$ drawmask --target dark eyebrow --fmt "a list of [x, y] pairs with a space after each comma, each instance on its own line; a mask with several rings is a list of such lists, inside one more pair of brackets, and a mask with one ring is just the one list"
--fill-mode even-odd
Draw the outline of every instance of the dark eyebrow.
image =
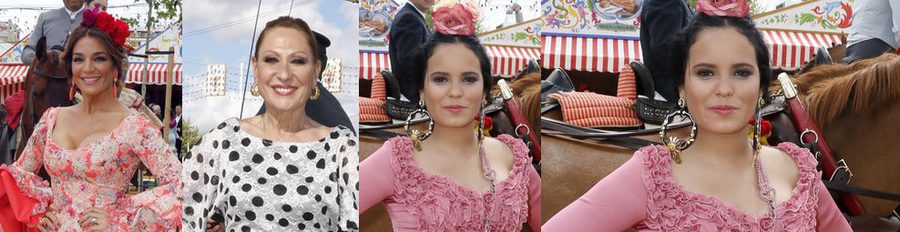
[[748, 63], [739, 63], [732, 66], [735, 68], [749, 68], [753, 69], [754, 68], [753, 65], [752, 65]]

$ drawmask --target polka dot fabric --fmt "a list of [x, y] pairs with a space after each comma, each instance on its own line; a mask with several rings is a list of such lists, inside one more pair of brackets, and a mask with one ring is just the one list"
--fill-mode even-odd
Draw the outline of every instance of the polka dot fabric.
[[357, 141], [350, 129], [341, 126], [333, 128], [330, 134], [318, 141], [303, 143], [278, 142], [255, 137], [241, 130], [237, 118], [231, 118], [222, 123], [202, 138], [201, 143], [185, 155], [183, 175], [184, 185], [184, 208], [183, 220], [184, 228], [189, 231], [203, 231], [207, 229], [206, 220], [210, 218], [224, 222], [227, 231], [358, 231], [358, 152]]

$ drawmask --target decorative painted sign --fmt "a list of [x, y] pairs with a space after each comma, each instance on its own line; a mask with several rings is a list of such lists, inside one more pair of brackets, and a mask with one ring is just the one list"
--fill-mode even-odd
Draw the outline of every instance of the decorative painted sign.
[[334, 93], [341, 92], [342, 84], [342, 75], [341, 77], [342, 62], [340, 58], [330, 58], [327, 63], [325, 68], [322, 72], [322, 77], [320, 80], [325, 88], [330, 92]]
[[536, 18], [518, 24], [488, 32], [482, 33], [478, 35], [480, 41], [485, 45], [517, 46], [518, 47], [532, 47], [539, 48], [541, 45], [540, 37], [541, 27], [541, 22], [540, 18]]
[[387, 37], [394, 14], [399, 8], [399, 4], [391, 0], [360, 0], [359, 15], [359, 44], [361, 50], [379, 50], [388, 51], [387, 41]]
[[770, 29], [822, 32], [837, 33], [848, 33], [849, 28], [852, 24], [852, 18], [854, 13], [850, 5], [856, 0], [810, 0], [769, 12], [758, 14], [753, 16], [755, 22], [759, 28]]
[[574, 34], [605, 35], [635, 38], [639, 37], [641, 6], [644, 0], [542, 0], [543, 18], [542, 16], [543, 33], [552, 34]]

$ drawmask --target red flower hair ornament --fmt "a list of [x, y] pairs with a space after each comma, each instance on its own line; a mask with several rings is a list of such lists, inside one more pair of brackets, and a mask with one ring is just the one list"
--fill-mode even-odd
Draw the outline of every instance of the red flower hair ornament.
[[111, 15], [104, 11], [101, 11], [96, 8], [95, 9], [85, 10], [83, 14], [81, 25], [88, 28], [94, 27], [103, 31], [112, 39], [115, 44], [123, 48], [127, 48], [126, 40], [131, 33], [128, 25], [125, 21], [113, 18]]

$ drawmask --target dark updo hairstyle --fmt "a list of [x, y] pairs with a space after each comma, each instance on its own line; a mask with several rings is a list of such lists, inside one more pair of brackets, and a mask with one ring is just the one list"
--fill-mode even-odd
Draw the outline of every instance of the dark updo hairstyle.
[[114, 83], [120, 91], [124, 85], [124, 78], [127, 74], [128, 69], [127, 66], [126, 52], [122, 46], [117, 45], [107, 33], [96, 27], [90, 27], [80, 26], [72, 31], [66, 42], [63, 57], [65, 63], [67, 76], [74, 79], [72, 66], [74, 55], [74, 48], [77, 42], [84, 38], [89, 37], [96, 39], [106, 50], [109, 55], [114, 68], [118, 71], [118, 76]]
[[767, 101], [768, 95], [768, 87], [772, 80], [773, 75], [770, 67], [769, 58], [769, 54], [766, 43], [761, 33], [755, 26], [750, 17], [728, 17], [712, 16], [701, 13], [697, 13], [690, 21], [685, 28], [672, 39], [673, 50], [671, 58], [673, 71], [675, 76], [675, 92], [678, 92], [677, 88], [681, 87], [685, 81], [685, 73], [687, 68], [690, 48], [696, 41], [698, 34], [703, 30], [709, 28], [724, 28], [729, 27], [734, 28], [747, 38], [754, 50], [760, 77], [760, 89], [763, 99]]
[[[285, 28], [294, 29], [300, 32], [307, 38], [308, 45], [311, 49], [311, 59], [318, 62], [319, 55], [316, 37], [306, 22], [299, 18], [295, 18], [288, 16], [282, 16], [274, 20], [267, 22], [264, 28], [257, 39], [253, 56], [254, 60], [258, 57], [259, 49], [262, 42], [267, 34], [271, 29], [280, 27]], [[317, 77], [320, 74], [316, 73]]]
[[413, 61], [413, 73], [418, 76], [417, 81], [418, 90], [423, 91], [428, 60], [434, 55], [434, 51], [439, 45], [461, 43], [475, 54], [479, 62], [483, 80], [483, 88], [485, 99], [490, 98], [490, 90], [493, 83], [491, 75], [491, 65], [485, 50], [477, 38], [473, 36], [448, 35], [437, 32], [435, 32], [418, 51], [415, 55]]

